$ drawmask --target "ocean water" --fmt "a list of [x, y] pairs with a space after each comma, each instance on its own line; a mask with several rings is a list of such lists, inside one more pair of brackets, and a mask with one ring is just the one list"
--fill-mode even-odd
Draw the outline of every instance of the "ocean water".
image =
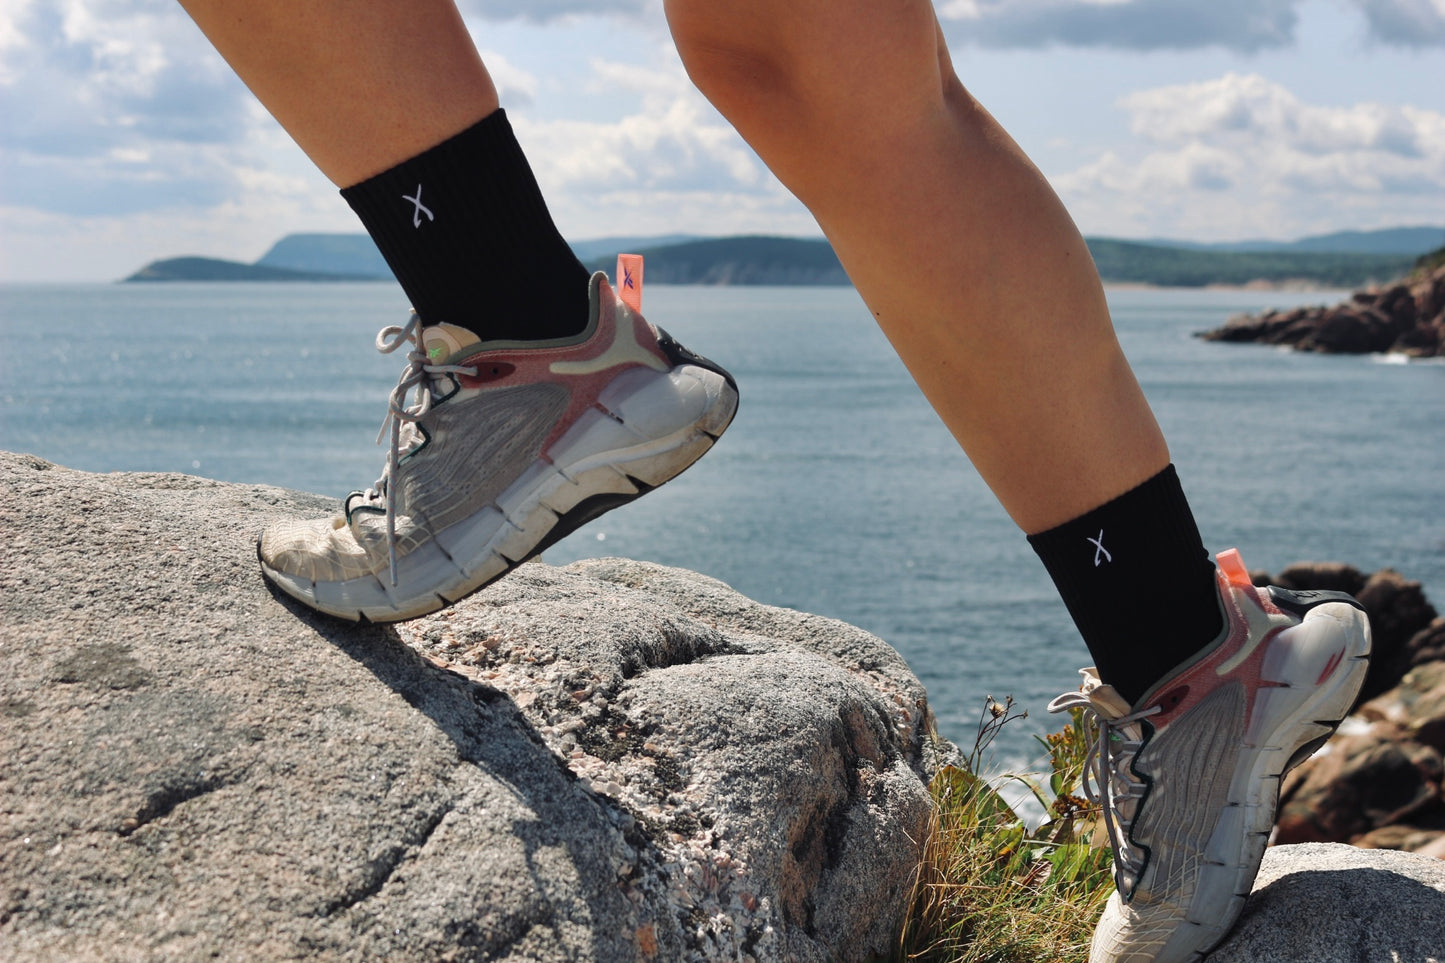
[[[928, 688], [944, 735], [969, 746], [985, 696], [1012, 696], [1031, 716], [1010, 726], [997, 744], [1001, 764], [1018, 765], [1037, 755], [1031, 735], [1047, 729], [1046, 701], [1074, 685], [1087, 655], [1036, 558], [921, 396], [852, 289], [648, 287], [647, 315], [736, 374], [743, 396], [738, 418], [717, 447], [681, 479], [595, 522], [546, 552], [549, 563], [607, 554], [640, 558], [702, 571], [759, 600], [843, 619], [877, 634], [901, 651]], [[341, 495], [375, 480], [384, 456], [372, 443], [401, 362], [373, 350], [374, 331], [406, 318], [404, 295], [392, 284], [259, 284], [0, 286], [0, 446], [84, 470], [164, 470]], [[1343, 560], [1368, 571], [1389, 565], [1422, 582], [1436, 604], [1445, 606], [1445, 364], [1294, 354], [1271, 348], [1206, 343], [1190, 336], [1240, 311], [1302, 303], [1334, 303], [1344, 292], [1118, 289], [1109, 294], [1121, 340], [1167, 435], [1207, 545], [1240, 548], [1250, 566], [1275, 570], [1298, 560]]]

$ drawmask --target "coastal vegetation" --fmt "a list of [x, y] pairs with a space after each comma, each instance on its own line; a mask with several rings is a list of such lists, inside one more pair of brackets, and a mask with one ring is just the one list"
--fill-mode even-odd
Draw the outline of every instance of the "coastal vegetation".
[[[1112, 887], [1112, 862], [1096, 807], [1081, 797], [1088, 742], [1076, 709], [1068, 726], [1039, 740], [1049, 754], [1049, 773], [1042, 777], [1013, 774], [986, 776], [989, 745], [1002, 727], [1021, 717], [1011, 697], [1002, 703], [986, 698], [973, 748], [961, 764], [942, 767], [929, 785], [935, 808], [896, 960], [932, 963], [1036, 963], [1041, 960], [1084, 963], [1094, 927]], [[1032, 826], [1005, 797], [1010, 786], [1048, 814]]]

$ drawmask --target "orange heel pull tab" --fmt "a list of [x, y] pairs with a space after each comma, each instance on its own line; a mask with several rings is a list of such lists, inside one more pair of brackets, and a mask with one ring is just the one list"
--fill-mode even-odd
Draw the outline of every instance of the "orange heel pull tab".
[[1238, 550], [1232, 548], [1219, 552], [1216, 556], [1216, 563], [1228, 582], [1239, 588], [1253, 588], [1253, 582]]
[[634, 254], [618, 254], [616, 274], [619, 296], [634, 312], [641, 313], [643, 270], [643, 256]]

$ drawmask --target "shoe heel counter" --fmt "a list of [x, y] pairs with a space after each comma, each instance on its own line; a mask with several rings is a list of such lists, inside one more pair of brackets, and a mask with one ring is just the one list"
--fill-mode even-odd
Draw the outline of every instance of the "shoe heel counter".
[[1321, 605], [1331, 603], [1343, 603], [1364, 612], [1364, 606], [1352, 596], [1344, 592], [1328, 590], [1291, 590], [1276, 586], [1268, 586], [1268, 592], [1274, 604], [1281, 610], [1302, 618], [1308, 611]]

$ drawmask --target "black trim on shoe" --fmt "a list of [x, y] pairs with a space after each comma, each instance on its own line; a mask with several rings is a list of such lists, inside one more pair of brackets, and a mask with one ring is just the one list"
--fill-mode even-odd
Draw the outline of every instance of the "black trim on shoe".
[[343, 513], [346, 521], [349, 525], [355, 512], [366, 512], [384, 515], [386, 509], [368, 505], [351, 506], [353, 499], [365, 497], [365, 493], [355, 489], [347, 495], [343, 503]]
[[739, 388], [732, 374], [716, 363], [684, 347], [660, 327], [654, 326], [658, 336], [658, 346], [667, 357], [674, 367], [684, 364], [691, 364], [714, 372], [723, 377], [736, 394]]
[[1364, 612], [1364, 606], [1353, 597], [1344, 592], [1324, 590], [1292, 590], [1270, 585], [1267, 590], [1272, 600], [1277, 607], [1300, 618], [1311, 609], [1320, 605], [1335, 602], [1344, 602]]
[[613, 509], [631, 502], [652, 490], [652, 486], [628, 475], [629, 482], [639, 489], [633, 494], [613, 493], [603, 493], [586, 498], [558, 518], [557, 522], [539, 542], [537, 546], [516, 564], [535, 558], [545, 550], [586, 524]]
[[1138, 799], [1126, 838], [1134, 846], [1144, 854], [1132, 886], [1124, 887], [1121, 880], [1121, 871], [1116, 862], [1114, 876], [1117, 893], [1124, 904], [1131, 903], [1152, 861], [1152, 847], [1139, 841], [1134, 834], [1134, 827], [1146, 804], [1154, 792], [1156, 781], [1153, 776], [1140, 770], [1138, 764], [1146, 749], [1157, 733], [1156, 727], [1146, 719], [1140, 721], [1141, 738], [1139, 747], [1129, 764], [1129, 770], [1144, 786], [1144, 790]]

